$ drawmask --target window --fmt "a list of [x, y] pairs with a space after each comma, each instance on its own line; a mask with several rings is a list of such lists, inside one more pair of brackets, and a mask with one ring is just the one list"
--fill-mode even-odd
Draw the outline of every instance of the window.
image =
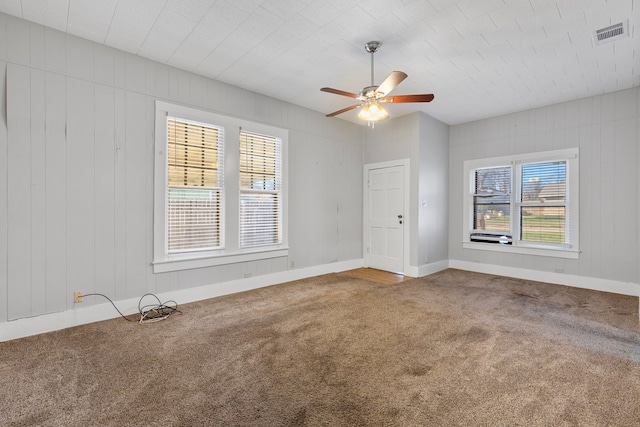
[[167, 250], [169, 254], [189, 251], [218, 249], [224, 244], [222, 224], [224, 159], [223, 154], [223, 130], [213, 126], [172, 117], [167, 117], [167, 168], [168, 172], [167, 199]]
[[566, 227], [567, 213], [566, 177], [567, 160], [550, 162], [525, 164], [521, 165], [520, 182], [521, 193], [518, 200], [520, 226], [519, 231], [519, 237], [521, 241], [563, 245], [570, 245], [571, 239]]
[[482, 168], [474, 170], [473, 216], [473, 229], [471, 235], [471, 240], [478, 241], [487, 241], [505, 243], [511, 243], [511, 228], [510, 224], [511, 206], [512, 171], [509, 165], [489, 168]]
[[154, 189], [154, 272], [162, 272], [285, 256], [287, 255], [286, 238], [286, 153], [287, 131], [158, 101], [156, 105], [156, 151]]
[[276, 244], [281, 242], [280, 230], [281, 226], [280, 218], [281, 204], [281, 142], [279, 138], [242, 131], [240, 135], [240, 247], [245, 248]]
[[467, 248], [492, 250], [571, 258], [577, 258], [579, 253], [578, 236], [578, 149], [573, 149], [490, 159], [474, 160], [465, 162], [465, 211], [469, 213], [465, 217], [463, 246]]

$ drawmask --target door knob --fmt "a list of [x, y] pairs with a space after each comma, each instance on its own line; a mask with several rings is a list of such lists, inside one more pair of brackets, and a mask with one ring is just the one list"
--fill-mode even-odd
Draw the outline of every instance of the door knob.
[[401, 215], [398, 215], [398, 218], [401, 219], [403, 218], [403, 215], [399, 214]]

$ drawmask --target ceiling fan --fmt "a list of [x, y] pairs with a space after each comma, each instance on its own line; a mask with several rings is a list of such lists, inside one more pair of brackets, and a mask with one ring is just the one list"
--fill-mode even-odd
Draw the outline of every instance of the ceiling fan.
[[358, 94], [327, 87], [320, 88], [321, 91], [357, 99], [360, 103], [345, 108], [326, 115], [328, 117], [333, 117], [357, 108], [361, 108], [358, 117], [367, 121], [369, 126], [373, 126], [375, 122], [386, 118], [388, 114], [381, 104], [384, 103], [404, 103], [431, 102], [434, 98], [434, 94], [420, 94], [389, 96], [390, 92], [405, 79], [407, 78], [407, 74], [400, 71], [393, 71], [378, 87], [374, 83], [374, 53], [381, 47], [381, 42], [377, 41], [370, 41], [365, 44], [365, 50], [371, 54], [371, 85], [363, 88]]

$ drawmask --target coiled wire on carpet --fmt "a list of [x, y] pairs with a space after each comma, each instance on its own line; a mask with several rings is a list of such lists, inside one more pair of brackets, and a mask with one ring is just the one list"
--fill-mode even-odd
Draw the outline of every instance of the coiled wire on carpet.
[[[176, 313], [183, 313], [178, 308], [177, 302], [170, 300], [163, 303], [160, 300], [155, 294], [147, 293], [141, 297], [138, 303], [138, 311], [140, 315], [139, 323], [142, 324], [157, 322], [165, 319]], [[94, 296], [100, 296], [106, 298], [113, 306], [123, 319], [133, 322], [134, 320], [128, 318], [120, 311], [112, 300], [106, 295], [99, 293], [90, 293], [88, 294], [84, 294], [83, 297]], [[155, 298], [157, 303], [142, 305], [143, 299], [149, 296]]]

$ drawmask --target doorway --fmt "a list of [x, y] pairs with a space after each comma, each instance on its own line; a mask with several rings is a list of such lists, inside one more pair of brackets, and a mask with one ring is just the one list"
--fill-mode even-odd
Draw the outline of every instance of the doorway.
[[378, 164], [365, 165], [364, 236], [364, 263], [366, 267], [403, 274], [406, 270], [406, 264], [408, 237], [408, 198], [406, 191], [408, 176], [408, 160]]

